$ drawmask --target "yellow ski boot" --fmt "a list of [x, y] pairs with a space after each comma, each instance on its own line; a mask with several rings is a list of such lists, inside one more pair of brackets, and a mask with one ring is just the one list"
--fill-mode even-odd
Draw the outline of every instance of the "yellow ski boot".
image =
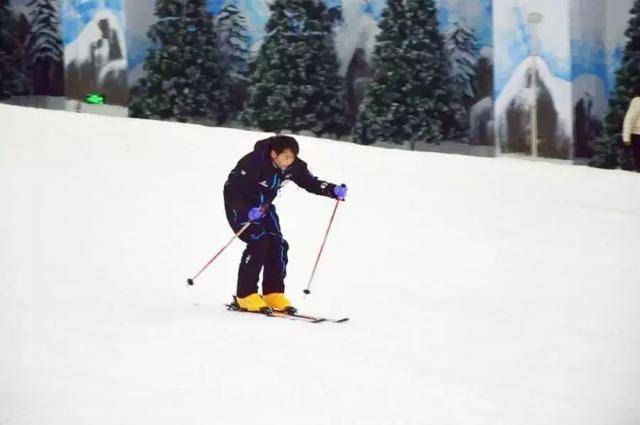
[[264, 301], [268, 307], [276, 311], [284, 312], [292, 314], [296, 313], [297, 310], [292, 306], [290, 302], [284, 294], [285, 293], [272, 293], [266, 295], [263, 297]]
[[240, 309], [252, 312], [258, 312], [269, 313], [270, 309], [261, 296], [256, 293], [250, 295], [243, 298], [236, 297], [237, 304]]

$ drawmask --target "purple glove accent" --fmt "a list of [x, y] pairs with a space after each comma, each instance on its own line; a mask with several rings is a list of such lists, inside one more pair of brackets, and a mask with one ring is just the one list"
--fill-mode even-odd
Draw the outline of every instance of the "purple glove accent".
[[264, 211], [262, 207], [254, 207], [249, 211], [248, 216], [249, 220], [252, 221], [258, 220], [260, 218], [264, 215]]
[[346, 196], [347, 192], [347, 187], [344, 183], [339, 186], [335, 186], [333, 190], [334, 195], [338, 198], [342, 200], [344, 200]]

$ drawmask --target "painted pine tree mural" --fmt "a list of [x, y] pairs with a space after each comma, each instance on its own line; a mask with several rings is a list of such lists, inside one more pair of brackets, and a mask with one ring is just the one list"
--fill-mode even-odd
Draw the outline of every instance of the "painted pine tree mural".
[[12, 46], [14, 42], [11, 29], [13, 24], [12, 14], [8, 0], [0, 0], [0, 99], [5, 99], [9, 97], [13, 94], [13, 82], [15, 70], [13, 69], [11, 61]]
[[185, 22], [187, 29], [186, 29], [183, 52], [187, 75], [190, 83], [189, 92], [190, 109], [192, 117], [205, 117], [213, 120], [218, 124], [225, 122], [229, 117], [228, 71], [225, 66], [218, 42], [218, 36], [215, 29], [213, 16], [207, 9], [205, 0], [186, 0]]
[[479, 54], [477, 44], [477, 40], [473, 31], [455, 23], [451, 29], [447, 32], [445, 43], [445, 48], [448, 58], [451, 79], [454, 90], [458, 91], [459, 97], [463, 99], [465, 104], [471, 105], [476, 101], [477, 83], [477, 69]]
[[266, 35], [255, 63], [250, 86], [250, 98], [242, 117], [245, 124], [267, 131], [278, 132], [284, 130], [296, 133], [305, 130], [317, 135], [330, 134], [337, 136], [347, 133], [345, 90], [344, 80], [338, 74], [339, 67], [334, 43], [331, 17], [323, 1], [305, 0], [276, 0], [270, 5], [271, 15], [266, 26]]
[[355, 133], [355, 140], [363, 145], [380, 141], [388, 141], [400, 144], [409, 141], [413, 149], [418, 141], [436, 143], [455, 133], [464, 115], [463, 110], [456, 97], [451, 91], [451, 83], [448, 75], [449, 67], [444, 49], [444, 41], [438, 30], [434, 0], [389, 0], [379, 23], [381, 31], [377, 37], [373, 55], [374, 76], [366, 94]]
[[27, 42], [29, 63], [33, 82], [34, 94], [47, 95], [56, 95], [60, 96], [64, 94], [63, 81], [63, 47], [61, 32], [59, 2], [52, 0], [30, 0], [27, 6], [32, 10], [29, 15], [31, 27], [30, 35]]
[[24, 54], [19, 51], [17, 42], [14, 35], [16, 34], [17, 22], [13, 14], [9, 0], [0, 0], [0, 99], [5, 99], [15, 95], [22, 95], [29, 94], [31, 89], [30, 82], [27, 76], [27, 70], [24, 59]]
[[629, 39], [625, 47], [621, 64], [616, 74], [616, 82], [614, 90], [609, 100], [609, 107], [604, 122], [604, 135], [597, 140], [595, 153], [590, 165], [601, 168], [615, 168], [619, 166], [625, 169], [632, 169], [630, 153], [624, 148], [622, 140], [622, 127], [626, 111], [633, 97], [640, 95], [640, 0], [636, 0], [630, 12], [632, 16], [624, 35]]
[[134, 90], [134, 97], [129, 108], [132, 117], [160, 119], [172, 119], [183, 122], [205, 118], [213, 120], [218, 124], [224, 122], [228, 116], [229, 95], [226, 86], [226, 73], [222, 63], [212, 16], [206, 9], [204, 0], [157, 0], [155, 14], [159, 19], [150, 29], [148, 35], [157, 47], [151, 48], [143, 66], [145, 75]]
[[182, 2], [178, 0], [157, 0], [155, 8], [155, 15], [159, 20], [149, 28], [148, 36], [157, 47], [149, 49], [148, 55], [143, 66], [145, 74], [133, 91], [135, 93], [129, 107], [130, 115], [134, 117], [158, 119], [175, 119], [179, 121], [187, 121], [190, 114], [182, 96], [184, 89], [187, 85], [182, 59], [183, 38], [185, 29], [180, 18], [183, 12]]
[[246, 17], [242, 14], [234, 3], [228, 3], [223, 8], [218, 15], [216, 19], [216, 27], [218, 35], [223, 66], [228, 70], [228, 84], [230, 95], [230, 112], [231, 118], [235, 118], [243, 108], [248, 96], [249, 52], [249, 45], [250, 41], [247, 26], [247, 22]]

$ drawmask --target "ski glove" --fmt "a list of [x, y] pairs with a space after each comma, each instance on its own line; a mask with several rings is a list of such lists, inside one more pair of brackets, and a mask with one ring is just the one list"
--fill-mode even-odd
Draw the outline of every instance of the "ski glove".
[[250, 210], [248, 214], [248, 218], [250, 221], [254, 221], [259, 219], [260, 218], [264, 215], [264, 209], [261, 207], [255, 207]]
[[347, 192], [347, 186], [344, 184], [340, 184], [342, 185], [336, 186], [334, 187], [333, 192], [333, 193], [337, 199], [343, 200], [345, 199]]

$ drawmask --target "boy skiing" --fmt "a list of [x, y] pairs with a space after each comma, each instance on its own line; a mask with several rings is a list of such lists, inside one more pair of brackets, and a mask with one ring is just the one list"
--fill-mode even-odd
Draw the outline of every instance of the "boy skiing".
[[[305, 162], [298, 158], [299, 148], [297, 141], [293, 137], [282, 135], [276, 135], [257, 142], [253, 151], [244, 156], [230, 173], [223, 189], [226, 217], [233, 231], [237, 233], [249, 222], [248, 226], [238, 237], [247, 244], [239, 265], [236, 298], [238, 307], [245, 310], [267, 312], [271, 310], [296, 312], [285, 294], [284, 279], [286, 275], [288, 245], [281, 232], [276, 207], [272, 203], [281, 187], [290, 180], [294, 181], [297, 185], [312, 193], [337, 199], [344, 200], [347, 192], [346, 185], [337, 185], [320, 180], [310, 173]], [[258, 293], [259, 274], [263, 268], [262, 297]]]

